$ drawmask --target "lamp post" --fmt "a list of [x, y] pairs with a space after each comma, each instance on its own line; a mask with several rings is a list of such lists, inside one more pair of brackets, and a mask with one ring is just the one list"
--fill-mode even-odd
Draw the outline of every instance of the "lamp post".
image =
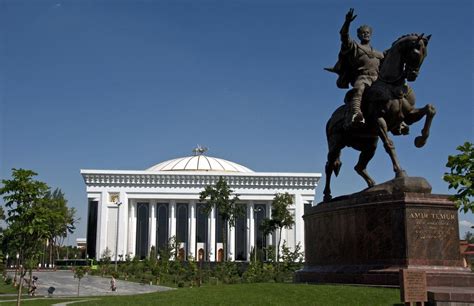
[[258, 208], [253, 208], [254, 214], [254, 260], [256, 263], [257, 259], [257, 249], [258, 251], [257, 244], [258, 229], [257, 222], [257, 214], [263, 209], [260, 207], [256, 207]]
[[122, 204], [122, 202], [116, 202], [118, 208], [117, 215], [116, 235], [115, 255], [115, 272], [119, 271], [118, 270], [118, 262], [117, 264], [118, 258], [118, 247], [119, 229], [119, 220], [120, 207]]
[[8, 263], [9, 255], [10, 254], [6, 253], [5, 268], [5, 278], [7, 275]]

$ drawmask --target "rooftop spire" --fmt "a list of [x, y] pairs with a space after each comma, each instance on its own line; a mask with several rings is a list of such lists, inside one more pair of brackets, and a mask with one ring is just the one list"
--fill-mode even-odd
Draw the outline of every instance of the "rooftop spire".
[[204, 146], [200, 146], [198, 143], [197, 147], [192, 150], [194, 156], [197, 156], [202, 155], [209, 150], [208, 149], [208, 148]]

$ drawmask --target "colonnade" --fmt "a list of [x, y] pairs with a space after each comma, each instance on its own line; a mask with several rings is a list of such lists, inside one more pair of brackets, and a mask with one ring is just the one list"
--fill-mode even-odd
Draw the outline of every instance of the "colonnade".
[[[117, 234], [112, 227], [117, 223], [111, 222], [113, 217], [119, 218], [117, 255], [122, 259], [125, 255], [143, 257], [147, 256], [152, 246], [160, 249], [171, 237], [175, 237], [180, 251], [177, 255], [183, 259], [190, 259], [216, 261], [222, 260], [224, 250], [221, 236], [222, 222], [214, 207], [208, 216], [199, 211], [202, 204], [195, 200], [184, 200], [174, 199], [170, 200], [136, 199], [128, 199], [127, 205], [122, 205], [118, 213], [111, 213], [110, 209], [117, 209], [110, 205], [108, 215], [111, 219], [107, 220], [107, 230], [114, 232], [107, 234], [106, 246], [114, 253], [115, 247], [113, 236]], [[237, 220], [236, 226], [227, 228], [228, 260], [249, 260], [251, 252], [254, 248], [258, 239], [260, 248], [273, 244], [272, 235], [265, 237], [259, 227], [264, 217], [269, 218], [271, 213], [271, 201], [246, 201], [236, 205], [244, 205], [245, 215]], [[166, 213], [166, 218], [160, 217], [162, 213]]]
[[[157, 250], [166, 245], [171, 237], [175, 237], [179, 248], [178, 257], [184, 259], [191, 259], [208, 261], [221, 261], [224, 257], [224, 249], [222, 235], [222, 220], [214, 208], [208, 215], [201, 211], [201, 204], [195, 195], [180, 196], [176, 195], [160, 195], [160, 199], [144, 195], [140, 197], [121, 191], [117, 193], [118, 200], [114, 202], [110, 197], [110, 192], [102, 192], [95, 195], [91, 193], [89, 199], [88, 234], [88, 253], [90, 257], [101, 258], [107, 253], [114, 260], [125, 260], [126, 256], [142, 258], [147, 257], [153, 245]], [[250, 260], [250, 256], [255, 247], [259, 250], [270, 245], [276, 245], [277, 237], [273, 235], [264, 236], [259, 227], [264, 218], [271, 218], [271, 204], [273, 196], [267, 195], [256, 199], [248, 198], [242, 199], [237, 205], [244, 205], [245, 215], [238, 219], [234, 227], [228, 227], [227, 235], [228, 251], [227, 257], [229, 260], [244, 261]], [[304, 252], [304, 225], [302, 217], [304, 213], [304, 207], [303, 196], [293, 193], [295, 202], [289, 209], [295, 218], [295, 225], [290, 229], [284, 229], [282, 233], [282, 243], [285, 239], [288, 247], [293, 248], [300, 243]]]

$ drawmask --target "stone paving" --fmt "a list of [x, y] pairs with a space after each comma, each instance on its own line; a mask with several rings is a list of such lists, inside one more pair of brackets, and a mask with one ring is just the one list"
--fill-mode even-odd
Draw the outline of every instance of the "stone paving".
[[[121, 280], [116, 280], [117, 290], [118, 291], [112, 292], [110, 288], [110, 278], [105, 278], [87, 275], [82, 278], [80, 284], [80, 296], [93, 296], [116, 295], [130, 295], [147, 293], [161, 291], [173, 290], [173, 288], [151, 285], [147, 285]], [[53, 297], [64, 296], [77, 296], [78, 279], [74, 278], [74, 274], [70, 271], [42, 272], [34, 272], [33, 275], [38, 277], [38, 288], [36, 292], [36, 296], [48, 296], [48, 287], [55, 287]]]

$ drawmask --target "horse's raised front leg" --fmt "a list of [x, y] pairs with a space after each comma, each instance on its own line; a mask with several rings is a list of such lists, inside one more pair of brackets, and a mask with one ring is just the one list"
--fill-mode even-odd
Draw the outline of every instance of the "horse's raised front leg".
[[393, 169], [395, 173], [396, 177], [402, 177], [406, 176], [406, 175], [405, 171], [403, 171], [399, 163], [396, 153], [393, 141], [389, 138], [388, 133], [387, 125], [385, 119], [381, 117], [380, 116], [377, 120], [378, 130], [378, 134], [383, 143], [385, 151], [388, 153], [391, 159], [393, 165]]
[[410, 125], [422, 119], [426, 114], [426, 120], [421, 132], [421, 136], [416, 137], [414, 143], [415, 141], [415, 146], [419, 148], [425, 145], [426, 141], [429, 136], [432, 120], [436, 113], [436, 110], [434, 106], [430, 104], [428, 104], [422, 108], [417, 109], [413, 109], [405, 118], [405, 122]]

